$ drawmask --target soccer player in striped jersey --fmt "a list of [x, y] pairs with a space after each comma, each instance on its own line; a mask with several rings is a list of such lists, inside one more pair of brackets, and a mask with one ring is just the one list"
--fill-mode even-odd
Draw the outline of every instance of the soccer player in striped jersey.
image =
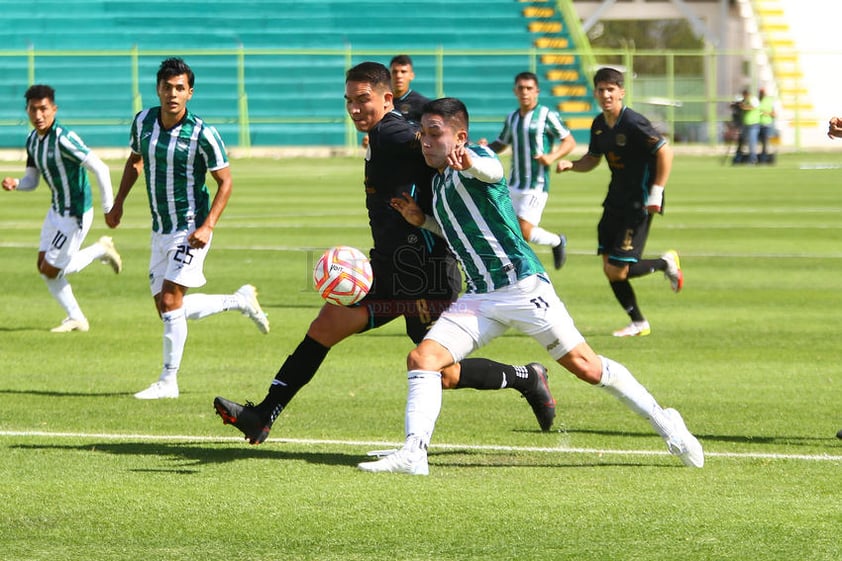
[[678, 253], [671, 249], [657, 259], [641, 259], [654, 214], [663, 214], [664, 187], [670, 175], [673, 153], [666, 140], [651, 124], [647, 118], [624, 105], [623, 73], [611, 68], [602, 68], [594, 75], [594, 93], [603, 111], [592, 123], [588, 152], [581, 158], [573, 162], [565, 160], [558, 161], [557, 172], [569, 171], [587, 172], [598, 166], [604, 154], [611, 171], [611, 178], [603, 207], [603, 214], [598, 226], [598, 252], [603, 258], [603, 270], [616, 298], [631, 320], [627, 326], [613, 332], [616, 337], [645, 336], [651, 333], [650, 325], [640, 310], [630, 280], [661, 270], [676, 294], [683, 286], [683, 276]]
[[[419, 343], [441, 313], [458, 295], [461, 282], [458, 266], [441, 238], [408, 223], [390, 204], [392, 198], [405, 191], [413, 192], [426, 203], [430, 198], [430, 179], [435, 171], [426, 166], [419, 141], [417, 125], [408, 121], [394, 109], [389, 70], [380, 63], [363, 62], [347, 71], [345, 87], [346, 108], [358, 131], [367, 133], [370, 139], [365, 158], [365, 198], [374, 245], [370, 253], [375, 283], [365, 298], [353, 306], [323, 305], [298, 346], [286, 359], [275, 376], [264, 399], [256, 405], [238, 403], [222, 397], [215, 397], [214, 406], [225, 424], [233, 424], [251, 444], [260, 444], [267, 438], [273, 424], [297, 393], [312, 380], [332, 347], [355, 334], [377, 328], [403, 317], [406, 333], [415, 344]], [[470, 388], [486, 390], [513, 389], [525, 397], [543, 430], [549, 430], [554, 420], [556, 403], [548, 388], [545, 368], [542, 364], [510, 365], [476, 357], [448, 367], [439, 378], [439, 384], [447, 388]]]
[[[193, 96], [195, 75], [181, 58], [169, 58], [162, 62], [157, 74], [157, 89], [160, 105], [137, 113], [132, 123], [130, 139], [131, 152], [126, 162], [114, 206], [105, 219], [109, 227], [116, 228], [122, 219], [124, 201], [142, 172], [144, 176], [152, 219], [151, 256], [149, 270], [150, 288], [163, 325], [163, 364], [160, 376], [150, 387], [135, 394], [138, 399], [178, 398], [179, 393], [177, 377], [187, 337], [187, 320], [199, 319], [225, 311], [239, 311], [250, 318], [262, 333], [269, 333], [269, 322], [258, 302], [255, 288], [247, 283], [232, 294], [186, 294], [189, 288], [202, 287], [206, 282], [202, 268], [211, 245], [213, 232], [232, 192], [232, 177], [224, 144], [216, 129], [188, 110], [187, 103]], [[205, 180], [209, 172], [218, 186], [212, 202]]]
[[495, 153], [502, 153], [507, 147], [512, 146], [512, 160], [509, 184], [510, 194], [522, 234], [526, 240], [532, 243], [552, 247], [554, 269], [560, 269], [566, 261], [566, 237], [562, 234], [556, 234], [543, 229], [539, 225], [548, 200], [550, 183], [550, 166], [575, 148], [576, 142], [569, 130], [564, 127], [559, 113], [539, 103], [540, 90], [538, 78], [533, 72], [521, 72], [515, 77], [514, 92], [520, 107], [506, 117], [502, 130], [497, 139], [488, 145]]
[[663, 409], [624, 366], [594, 352], [577, 329], [534, 252], [521, 235], [499, 159], [490, 149], [468, 142], [468, 113], [463, 103], [456, 98], [442, 98], [425, 106], [422, 121], [421, 143], [427, 164], [439, 171], [433, 180], [432, 216], [427, 216], [407, 193], [391, 202], [412, 225], [423, 226], [444, 236], [467, 277], [467, 291], [445, 312], [407, 358], [409, 386], [406, 411], [406, 439], [404, 447], [376, 461], [361, 463], [358, 468], [371, 472], [393, 472], [428, 475], [427, 450], [441, 406], [440, 371], [463, 358], [513, 327], [539, 342], [559, 364], [587, 383], [601, 387], [650, 423], [666, 442], [669, 450], [687, 466], [702, 467], [705, 459], [702, 446], [688, 430], [677, 410]]
[[56, 121], [57, 108], [54, 88], [40, 84], [29, 87], [25, 94], [27, 114], [34, 129], [26, 140], [27, 163], [24, 176], [20, 178], [7, 177], [1, 182], [4, 190], [32, 191], [37, 187], [42, 175], [51, 191], [51, 204], [42, 226], [37, 263], [37, 267], [51, 294], [65, 310], [66, 318], [51, 332], [89, 331], [89, 323], [75, 298], [67, 276], [83, 269], [96, 259], [110, 265], [117, 274], [122, 268], [121, 258], [110, 237], [104, 236], [88, 247], [80, 249], [92, 224], [93, 218], [91, 187], [86, 170], [95, 175], [99, 188], [101, 205], [104, 213], [108, 213], [112, 208], [113, 194], [109, 169], [95, 153], [89, 149], [77, 134]]

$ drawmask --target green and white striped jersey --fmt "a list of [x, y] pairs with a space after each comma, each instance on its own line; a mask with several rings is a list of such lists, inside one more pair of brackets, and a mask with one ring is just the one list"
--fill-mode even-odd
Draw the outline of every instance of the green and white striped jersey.
[[[448, 168], [433, 178], [433, 212], [452, 251], [460, 262], [466, 276], [467, 293], [485, 293], [514, 284], [521, 279], [544, 271], [542, 264], [522, 235], [511, 201], [502, 165], [494, 152], [486, 147], [470, 144], [472, 168], [461, 172]], [[474, 175], [487, 175], [484, 180]]]
[[201, 226], [207, 217], [211, 202], [205, 179], [208, 172], [224, 168], [229, 165], [224, 144], [216, 129], [188, 110], [181, 122], [169, 130], [163, 128], [160, 122], [160, 106], [138, 112], [132, 124], [130, 146], [132, 151], [143, 157], [147, 191], [152, 218], [152, 230], [159, 233], [170, 233], [190, 228], [192, 222], [197, 227]]
[[558, 113], [540, 104], [523, 116], [518, 109], [508, 115], [497, 141], [512, 147], [512, 166], [508, 185], [514, 189], [535, 189], [545, 191], [549, 191], [549, 166], [544, 166], [535, 161], [535, 157], [552, 151], [554, 143], [565, 138], [571, 133], [564, 126]]
[[92, 198], [91, 187], [86, 170], [81, 165], [91, 151], [76, 133], [62, 126], [56, 120], [48, 133], [41, 138], [34, 129], [26, 140], [27, 167], [35, 167], [51, 189], [51, 206], [58, 214], [80, 217], [88, 210], [92, 208]]

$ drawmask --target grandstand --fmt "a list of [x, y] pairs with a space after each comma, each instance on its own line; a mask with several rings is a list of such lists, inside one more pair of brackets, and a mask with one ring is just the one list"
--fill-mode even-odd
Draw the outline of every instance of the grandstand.
[[560, 107], [580, 141], [585, 138], [592, 114], [590, 90], [579, 55], [557, 53], [587, 48], [575, 41], [565, 14], [550, 2], [518, 2], [511, 0], [468, 0], [459, 3], [460, 13], [477, 15], [469, 22], [452, 16], [453, 4], [446, 0], [410, 0], [398, 4], [374, 1], [322, 0], [232, 2], [228, 0], [151, 0], [141, 3], [124, 0], [73, 0], [71, 10], [67, 2], [48, 0], [30, 3], [2, 2], [6, 35], [0, 61], [5, 71], [0, 78], [0, 147], [19, 147], [28, 128], [23, 110], [23, 93], [30, 82], [48, 83], [56, 87], [61, 121], [73, 126], [91, 146], [125, 146], [131, 116], [143, 106], [156, 104], [154, 74], [160, 59], [173, 53], [184, 57], [198, 74], [192, 110], [217, 126], [230, 146], [347, 145], [357, 141], [346, 120], [342, 95], [343, 71], [350, 65], [370, 58], [387, 63], [393, 54], [408, 53], [414, 58], [417, 78], [412, 86], [429, 97], [454, 96], [465, 101], [471, 112], [473, 138], [497, 136], [504, 115], [517, 105], [511, 91], [514, 74], [533, 69], [542, 79], [542, 102]]

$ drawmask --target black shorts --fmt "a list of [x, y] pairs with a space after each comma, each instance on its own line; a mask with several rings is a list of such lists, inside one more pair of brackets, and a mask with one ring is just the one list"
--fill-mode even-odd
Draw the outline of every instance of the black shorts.
[[406, 333], [415, 344], [420, 343], [431, 326], [458, 296], [461, 288], [461, 277], [458, 266], [452, 256], [431, 257], [411, 252], [404, 254], [393, 254], [390, 259], [372, 259], [374, 283], [369, 293], [358, 305], [367, 307], [369, 311], [369, 322], [363, 332], [386, 324], [401, 316], [405, 317]]
[[609, 262], [621, 266], [638, 262], [642, 256], [649, 232], [653, 215], [649, 214], [644, 211], [633, 213], [621, 213], [605, 209], [598, 225], [598, 254], [608, 256]]

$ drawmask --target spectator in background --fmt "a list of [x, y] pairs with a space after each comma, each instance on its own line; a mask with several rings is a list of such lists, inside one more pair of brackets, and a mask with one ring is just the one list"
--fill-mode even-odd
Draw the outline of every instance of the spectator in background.
[[37, 187], [42, 175], [51, 191], [51, 204], [43, 223], [36, 266], [51, 294], [64, 309], [67, 317], [51, 332], [89, 331], [89, 323], [81, 309], [66, 278], [70, 274], [80, 271], [97, 259], [109, 264], [117, 274], [121, 271], [122, 263], [110, 237], [104, 236], [86, 248], [80, 249], [93, 221], [91, 188], [86, 171], [93, 173], [99, 185], [101, 207], [106, 214], [112, 209], [113, 193], [109, 169], [95, 153], [90, 150], [76, 133], [58, 123], [56, 119], [57, 108], [54, 88], [39, 83], [30, 87], [25, 94], [27, 114], [34, 129], [26, 140], [27, 163], [24, 176], [20, 178], [7, 177], [1, 182], [5, 191], [31, 191]]
[[769, 150], [769, 142], [774, 133], [774, 125], [776, 114], [776, 102], [775, 98], [767, 94], [764, 88], [760, 88], [758, 95], [759, 127], [758, 132], [758, 138], [760, 143], [761, 149], [758, 159], [758, 163], [774, 163], [774, 155]]
[[[560, 269], [566, 261], [566, 237], [538, 227], [548, 200], [550, 181], [549, 166], [572, 151], [577, 144], [569, 130], [565, 128], [558, 112], [538, 103], [540, 91], [538, 78], [533, 72], [521, 72], [514, 78], [514, 93], [519, 103], [519, 108], [508, 115], [497, 139], [487, 146], [497, 154], [512, 146], [512, 164], [508, 186], [521, 231], [525, 239], [532, 243], [551, 247], [555, 269]], [[485, 144], [485, 138], [478, 143]]]
[[[741, 137], [737, 152], [734, 159], [734, 163], [743, 163], [756, 164], [758, 160], [757, 152], [757, 148], [760, 124], [760, 118], [759, 101], [757, 97], [751, 95], [748, 89], [743, 89], [742, 96], [739, 105], [742, 112], [742, 118]], [[748, 155], [743, 154], [743, 146], [747, 144], [748, 150]]]

